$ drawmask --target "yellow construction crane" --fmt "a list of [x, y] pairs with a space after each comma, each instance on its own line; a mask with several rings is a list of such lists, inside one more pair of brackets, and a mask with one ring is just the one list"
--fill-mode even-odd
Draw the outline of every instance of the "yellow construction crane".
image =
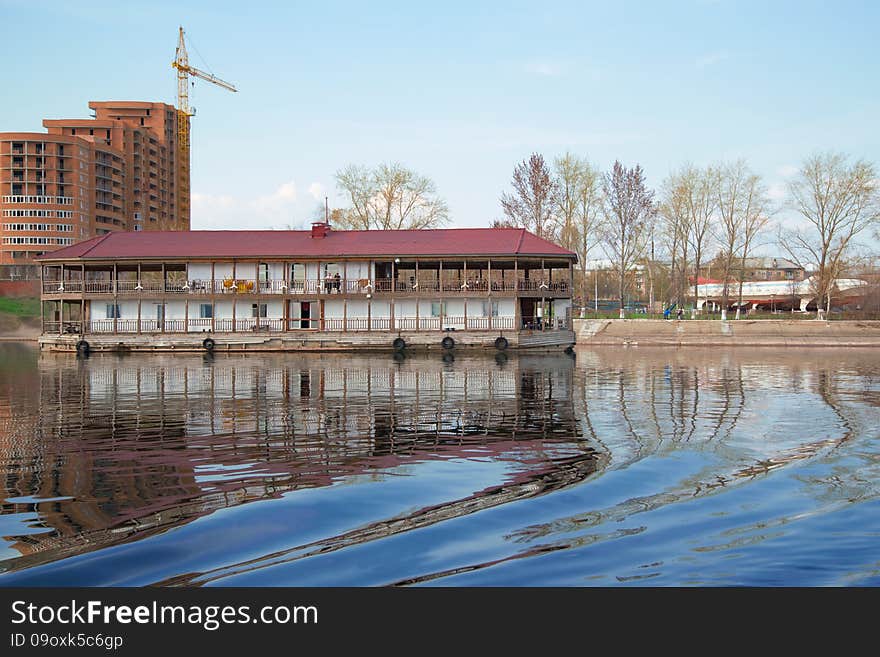
[[233, 92], [237, 92], [235, 86], [214, 76], [189, 65], [187, 52], [184, 39], [184, 29], [180, 27], [175, 59], [172, 63], [172, 67], [177, 69], [178, 85], [177, 119], [178, 127], [178, 149], [180, 177], [178, 188], [178, 212], [180, 216], [189, 219], [190, 209], [188, 186], [190, 155], [190, 117], [194, 115], [196, 111], [190, 109], [188, 93], [189, 77], [193, 76], [204, 80]]

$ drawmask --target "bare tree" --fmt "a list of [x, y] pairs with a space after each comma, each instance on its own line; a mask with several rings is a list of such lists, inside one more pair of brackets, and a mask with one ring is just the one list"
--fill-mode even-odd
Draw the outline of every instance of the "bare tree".
[[437, 194], [434, 182], [429, 178], [420, 175], [396, 163], [380, 165], [372, 169], [355, 165], [350, 165], [336, 173], [337, 186], [348, 196], [351, 205], [338, 215], [336, 222], [345, 228], [366, 230], [415, 229], [433, 228], [448, 223], [448, 206]]
[[502, 208], [512, 225], [523, 227], [540, 237], [547, 239], [556, 239], [553, 223], [553, 203], [555, 184], [543, 156], [534, 152], [528, 160], [523, 161], [515, 167], [512, 181], [513, 193], [504, 192], [501, 197]]
[[861, 159], [850, 164], [847, 155], [830, 152], [811, 156], [806, 159], [797, 176], [789, 185], [790, 204], [806, 221], [805, 227], [780, 231], [780, 243], [795, 262], [804, 267], [812, 262], [817, 266], [814, 282], [817, 295], [817, 307], [820, 312], [824, 303], [826, 313], [830, 308], [834, 280], [848, 256], [856, 245], [856, 237], [867, 229], [876, 228], [880, 222], [880, 196], [874, 165]]
[[601, 173], [585, 159], [567, 153], [554, 161], [555, 186], [554, 203], [554, 212], [560, 245], [576, 252], [580, 263], [581, 283], [581, 299], [585, 301], [587, 294], [587, 272], [589, 252], [597, 241], [597, 227], [601, 214]]
[[687, 210], [688, 236], [694, 259], [694, 287], [695, 307], [699, 306], [698, 289], [702, 257], [711, 236], [710, 228], [716, 207], [715, 196], [713, 192], [714, 170], [710, 167], [702, 171], [687, 164], [679, 173], [680, 181], [685, 194], [684, 198]]
[[758, 177], [751, 172], [743, 159], [735, 162], [721, 165], [714, 170], [714, 186], [717, 205], [721, 220], [716, 225], [715, 238], [721, 246], [719, 261], [722, 272], [722, 281], [721, 320], [726, 320], [729, 303], [731, 278], [735, 262], [742, 250], [745, 236], [744, 226], [749, 210], [751, 199], [757, 185]]
[[771, 213], [770, 202], [768, 198], [766, 189], [759, 177], [755, 175], [746, 178], [746, 187], [743, 193], [742, 222], [741, 226], [742, 234], [739, 268], [738, 300], [735, 319], [740, 318], [743, 301], [743, 284], [745, 277], [747, 259], [755, 246], [760, 235], [767, 228]]
[[644, 253], [651, 223], [655, 215], [654, 192], [647, 187], [643, 171], [639, 165], [629, 169], [616, 160], [611, 172], [605, 174], [603, 180], [604, 210], [604, 219], [602, 227], [602, 240], [607, 254], [611, 260], [617, 277], [619, 302], [619, 317], [624, 319], [624, 301], [628, 275], [633, 267]]
[[689, 218], [687, 202], [687, 190], [677, 175], [672, 175], [665, 180], [663, 186], [663, 196], [659, 207], [661, 240], [671, 260], [668, 306], [675, 304], [682, 308], [686, 298], [687, 276], [689, 264]]

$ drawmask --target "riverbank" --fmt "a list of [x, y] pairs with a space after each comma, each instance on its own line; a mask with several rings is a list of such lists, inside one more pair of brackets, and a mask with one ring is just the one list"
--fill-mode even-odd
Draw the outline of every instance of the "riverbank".
[[19, 341], [23, 340], [36, 341], [40, 335], [39, 299], [26, 297], [15, 298], [0, 296], [0, 341]]
[[626, 320], [585, 320], [575, 319], [574, 326], [577, 344], [587, 346], [673, 346], [680, 347], [703, 346], [842, 347], [880, 347], [880, 321], [757, 320], [702, 321], [688, 320], [654, 320], [648, 319]]

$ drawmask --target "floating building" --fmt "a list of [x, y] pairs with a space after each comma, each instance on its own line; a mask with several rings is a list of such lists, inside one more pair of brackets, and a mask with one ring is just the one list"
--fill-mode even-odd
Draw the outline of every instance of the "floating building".
[[570, 315], [574, 253], [523, 229], [505, 228], [378, 231], [338, 231], [316, 222], [310, 231], [266, 231], [114, 232], [38, 257], [42, 267], [43, 348], [65, 350], [175, 350], [327, 350], [479, 347], [564, 349], [574, 344]]

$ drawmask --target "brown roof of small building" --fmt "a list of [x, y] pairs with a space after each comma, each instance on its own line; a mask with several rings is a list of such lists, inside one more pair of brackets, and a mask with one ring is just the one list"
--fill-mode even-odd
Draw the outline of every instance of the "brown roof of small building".
[[469, 256], [544, 256], [576, 259], [576, 254], [523, 229], [515, 228], [461, 228], [457, 229], [389, 230], [352, 231], [331, 230], [322, 238], [312, 237], [312, 231], [245, 230], [237, 231], [167, 231], [113, 232], [38, 256], [37, 260], [65, 260], [70, 259], [103, 260], [168, 258], [258, 258], [392, 256], [396, 257]]

